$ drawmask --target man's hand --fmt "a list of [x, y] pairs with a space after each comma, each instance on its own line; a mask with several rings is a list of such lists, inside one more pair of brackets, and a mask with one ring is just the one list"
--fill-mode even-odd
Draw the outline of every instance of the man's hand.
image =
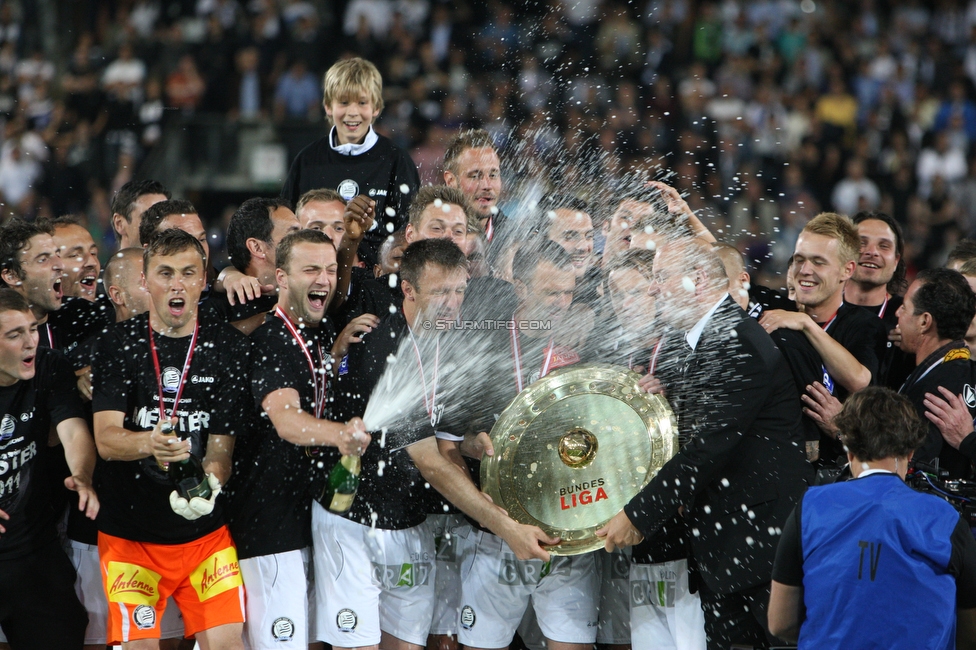
[[242, 273], [235, 268], [231, 267], [221, 272], [222, 278], [221, 282], [229, 303], [232, 307], [238, 303], [243, 304], [256, 299], [262, 295], [272, 295], [276, 289], [275, 285], [262, 285], [257, 278]]
[[340, 430], [339, 437], [336, 446], [342, 455], [361, 456], [366, 448], [371, 443], [371, 437], [367, 432], [364, 424], [361, 418], [356, 417], [348, 421], [344, 427]]
[[81, 477], [77, 476], [69, 476], [64, 480], [64, 484], [67, 489], [77, 492], [79, 496], [79, 511], [84, 513], [87, 518], [94, 520], [100, 508], [100, 504], [96, 493], [88, 481]]
[[77, 378], [77, 386], [80, 394], [87, 400], [91, 401], [92, 397], [91, 370], [91, 366], [90, 365], [74, 372]]
[[660, 181], [648, 181], [646, 185], [651, 188], [658, 189], [665, 200], [670, 213], [676, 215], [681, 215], [694, 214], [687, 202], [681, 196], [678, 190]]
[[938, 386], [939, 390], [943, 397], [938, 396], [931, 393], [926, 393], [923, 403], [926, 408], [925, 416], [937, 426], [945, 441], [955, 449], [959, 449], [961, 442], [968, 436], [974, 433], [974, 421], [962, 395], [956, 395], [943, 386]]
[[654, 375], [649, 374], [642, 376], [638, 383], [639, 389], [650, 394], [659, 394], [666, 397], [666, 389], [662, 382]]
[[352, 343], [358, 343], [362, 341], [362, 335], [370, 332], [379, 325], [380, 320], [377, 316], [370, 314], [363, 314], [351, 320], [343, 329], [336, 340], [332, 348], [331, 353], [335, 359], [340, 360], [345, 356], [349, 348]]
[[[168, 463], [181, 461], [189, 458], [191, 451], [191, 440], [181, 440], [175, 431], [167, 434], [162, 433], [161, 427], [164, 420], [160, 420], [153, 429], [150, 436], [152, 454], [161, 466], [166, 467]], [[179, 423], [178, 418], [172, 418], [168, 421], [175, 426]]]
[[[4, 511], [0, 509], [0, 520], [7, 521], [10, 519], [10, 515]], [[0, 524], [0, 534], [6, 533], [6, 528]]]
[[616, 549], [631, 546], [638, 544], [644, 540], [644, 536], [640, 532], [631, 522], [624, 511], [622, 510], [609, 521], [606, 526], [596, 531], [597, 537], [605, 538], [605, 551], [612, 552]]
[[494, 452], [493, 444], [487, 432], [480, 432], [476, 435], [465, 435], [463, 440], [459, 446], [460, 453], [466, 457], [479, 460], [486, 456], [493, 456]]
[[840, 412], [842, 405], [820, 382], [816, 382], [806, 387], [806, 394], [801, 395], [801, 400], [804, 404], [803, 413], [812, 418], [818, 425], [824, 433], [833, 438], [837, 439], [838, 431], [833, 422], [834, 417]]
[[510, 526], [506, 527], [505, 534], [500, 536], [504, 539], [519, 560], [539, 559], [545, 561], [550, 561], [550, 554], [541, 545], [552, 545], [560, 543], [560, 538], [550, 537], [538, 527], [522, 524], [512, 521]]
[[809, 315], [801, 312], [792, 312], [778, 309], [776, 310], [764, 310], [759, 320], [760, 324], [768, 334], [780, 329], [789, 329], [801, 332], [813, 322]]
[[901, 349], [902, 335], [898, 326], [897, 326], [888, 333], [888, 340], [894, 344], [897, 348]]
[[172, 491], [170, 495], [170, 502], [172, 510], [177, 514], [188, 520], [192, 521], [212, 513], [215, 503], [217, 497], [220, 493], [222, 488], [219, 479], [212, 473], [205, 476], [208, 482], [211, 490], [211, 494], [209, 498], [205, 499], [201, 497], [193, 497], [188, 500], [180, 496], [176, 490]]
[[364, 195], [358, 195], [347, 203], [343, 217], [346, 230], [343, 242], [349, 241], [358, 243], [373, 225], [375, 205], [375, 201]]

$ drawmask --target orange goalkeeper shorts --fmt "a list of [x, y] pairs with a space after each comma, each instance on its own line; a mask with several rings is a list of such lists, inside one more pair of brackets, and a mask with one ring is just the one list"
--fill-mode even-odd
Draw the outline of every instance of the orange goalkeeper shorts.
[[109, 645], [143, 639], [160, 639], [160, 623], [169, 595], [173, 596], [183, 616], [186, 637], [222, 625], [244, 622], [244, 588], [236, 551], [228, 529], [224, 526], [201, 538], [188, 543], [171, 545], [137, 542], [99, 533], [98, 544], [103, 581], [109, 608], [107, 632]]

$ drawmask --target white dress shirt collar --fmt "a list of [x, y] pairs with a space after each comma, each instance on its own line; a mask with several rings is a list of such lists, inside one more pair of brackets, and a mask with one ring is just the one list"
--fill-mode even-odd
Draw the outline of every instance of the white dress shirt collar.
[[695, 324], [693, 328], [686, 333], [686, 341], [691, 349], [695, 350], [705, 326], [707, 322], [717, 310], [721, 304], [725, 301], [728, 295], [724, 294], [715, 305]]

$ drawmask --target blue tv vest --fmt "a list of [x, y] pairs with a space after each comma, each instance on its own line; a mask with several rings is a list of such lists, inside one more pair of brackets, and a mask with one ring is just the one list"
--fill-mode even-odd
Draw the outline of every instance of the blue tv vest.
[[798, 648], [851, 648], [866, 649], [925, 648], [931, 650], [955, 648], [956, 579], [946, 572], [952, 552], [951, 537], [960, 515], [947, 503], [934, 496], [920, 493], [908, 487], [897, 475], [887, 473], [810, 489], [803, 498], [801, 516], [805, 618], [800, 630]]

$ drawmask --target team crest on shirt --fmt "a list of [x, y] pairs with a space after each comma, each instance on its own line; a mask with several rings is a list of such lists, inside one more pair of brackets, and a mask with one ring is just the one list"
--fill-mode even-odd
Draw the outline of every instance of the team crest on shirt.
[[162, 372], [160, 379], [162, 387], [164, 392], [175, 393], [178, 391], [181, 380], [181, 371], [174, 367], [166, 367]]
[[963, 390], [963, 397], [965, 402], [969, 408], [976, 408], [976, 390], [972, 385], [966, 384]]
[[271, 632], [275, 641], [289, 641], [294, 637], [295, 626], [292, 620], [286, 617], [279, 617], [273, 622]]
[[151, 629], [155, 627], [156, 619], [156, 613], [153, 607], [146, 605], [138, 605], [133, 611], [132, 616], [133, 622], [139, 630], [145, 630]]
[[344, 632], [348, 633], [354, 631], [358, 623], [358, 617], [354, 611], [348, 608], [344, 608], [338, 612], [336, 619], [337, 626], [340, 632]]
[[460, 620], [461, 626], [466, 630], [471, 630], [476, 622], [476, 616], [472, 606], [466, 605], [461, 609]]
[[359, 194], [359, 186], [357, 182], [351, 179], [346, 179], [339, 183], [336, 190], [344, 200], [349, 201]]
[[16, 420], [11, 414], [5, 414], [0, 422], [0, 442], [4, 441], [11, 438], [16, 428]]

